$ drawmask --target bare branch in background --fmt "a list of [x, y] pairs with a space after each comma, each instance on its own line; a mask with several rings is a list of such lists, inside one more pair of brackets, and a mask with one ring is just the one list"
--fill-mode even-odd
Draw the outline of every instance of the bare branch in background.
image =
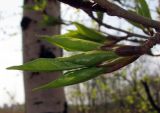
[[141, 81], [142, 84], [144, 88], [148, 99], [152, 107], [157, 110], [158, 113], [160, 113], [160, 108], [155, 102], [151, 94], [151, 91], [149, 87], [147, 82], [145, 81]]

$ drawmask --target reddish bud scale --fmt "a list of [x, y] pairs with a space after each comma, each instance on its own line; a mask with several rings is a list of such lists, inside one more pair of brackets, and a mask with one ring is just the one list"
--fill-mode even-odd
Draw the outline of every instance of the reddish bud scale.
[[143, 50], [142, 46], [123, 46], [119, 47], [114, 50], [117, 55], [122, 56], [128, 56], [137, 55], [141, 55], [145, 53], [144, 48]]
[[153, 37], [150, 38], [144, 43], [143, 47], [147, 50], [151, 48], [155, 45], [158, 44], [160, 44], [160, 33], [156, 33]]
[[109, 51], [114, 51], [117, 55], [122, 56], [129, 56], [138, 55], [142, 55], [148, 52], [154, 45], [159, 44], [160, 44], [160, 33], [156, 33], [153, 37], [149, 38], [143, 45], [139, 46], [122, 45], [105, 45], [101, 47], [102, 50]]
[[122, 57], [118, 59], [112, 61], [112, 62], [105, 64], [107, 65], [101, 65], [106, 68], [105, 72], [108, 73], [110, 73], [119, 69], [133, 62], [139, 58], [139, 56], [135, 56], [137, 55], [133, 56], [127, 57]]

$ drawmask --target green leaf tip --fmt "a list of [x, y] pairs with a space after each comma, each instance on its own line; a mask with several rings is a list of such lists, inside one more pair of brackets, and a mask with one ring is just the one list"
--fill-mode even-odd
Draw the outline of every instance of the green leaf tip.
[[5, 69], [10, 70], [18, 70], [22, 65], [18, 66], [14, 66], [8, 67]]

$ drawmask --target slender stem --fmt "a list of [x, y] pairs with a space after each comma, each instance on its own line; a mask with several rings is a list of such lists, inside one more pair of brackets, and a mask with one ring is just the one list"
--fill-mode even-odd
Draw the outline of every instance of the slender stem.
[[125, 33], [129, 36], [127, 37], [134, 37], [132, 36], [144, 38], [146, 39], [149, 38], [149, 37], [142, 35], [134, 33], [129, 32], [125, 30], [118, 28], [112, 26], [107, 24], [100, 21], [96, 18], [93, 16], [94, 15], [85, 11], [89, 16], [99, 24], [109, 29], [111, 29], [121, 32]]

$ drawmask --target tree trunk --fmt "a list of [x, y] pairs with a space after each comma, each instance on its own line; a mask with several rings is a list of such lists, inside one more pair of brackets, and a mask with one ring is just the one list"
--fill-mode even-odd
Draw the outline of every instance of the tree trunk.
[[[52, 35], [59, 34], [60, 32], [60, 26], [58, 25], [50, 27], [43, 27], [38, 23], [42, 20], [42, 16], [44, 13], [48, 15], [56, 17], [60, 17], [60, 3], [55, 0], [48, 0], [48, 4], [45, 10], [43, 11], [33, 11], [26, 9], [24, 9], [22, 22], [21, 21], [21, 25], [23, 33], [23, 56], [24, 62], [27, 62], [34, 59], [39, 58], [54, 58], [62, 55], [62, 51], [58, 48], [51, 45], [39, 39], [38, 35]], [[64, 92], [62, 88], [48, 90], [38, 91], [33, 92], [32, 89], [41, 85], [49, 82], [53, 80], [58, 77], [61, 73], [60, 72], [54, 73], [46, 73], [24, 72], [25, 95], [26, 109], [26, 113], [66, 113], [66, 104], [65, 99]], [[24, 0], [24, 5], [32, 5], [36, 4], [33, 2], [36, 0]]]

